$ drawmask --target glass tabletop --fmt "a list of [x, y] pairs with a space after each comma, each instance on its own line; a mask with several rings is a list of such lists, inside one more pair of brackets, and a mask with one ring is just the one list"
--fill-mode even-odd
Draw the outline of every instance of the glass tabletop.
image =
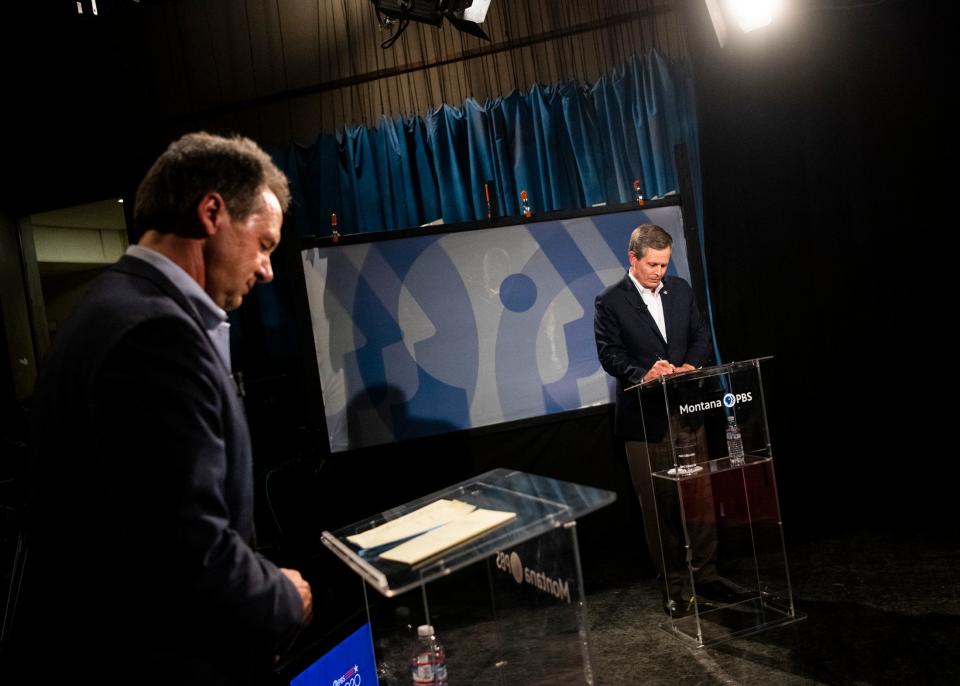
[[[576, 519], [613, 502], [616, 497], [614, 492], [503, 468], [490, 471], [332, 532], [324, 531], [321, 539], [328, 548], [382, 594], [391, 597], [443, 576], [503, 549], [523, 542]], [[442, 499], [454, 500], [484, 509], [513, 512], [517, 516], [509, 522], [414, 565], [384, 559], [382, 555], [403, 541], [365, 550], [347, 539], [409, 514]]]
[[708, 367], [704, 367], [691, 371], [678, 373], [659, 377], [628, 387], [625, 391], [648, 388], [681, 381], [685, 382], [708, 378], [719, 375], [728, 374], [759, 366], [759, 363], [772, 359], [772, 355]]

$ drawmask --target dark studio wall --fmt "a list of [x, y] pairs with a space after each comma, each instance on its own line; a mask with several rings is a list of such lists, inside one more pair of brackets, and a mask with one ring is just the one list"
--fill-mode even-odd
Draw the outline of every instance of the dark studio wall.
[[946, 317], [948, 269], [937, 256], [946, 252], [945, 174], [952, 164], [940, 121], [947, 81], [941, 32], [947, 17], [930, 2], [815, 2], [796, 6], [784, 22], [720, 48], [700, 3], [692, 3], [687, 14], [698, 92], [707, 254], [719, 345], [727, 360], [772, 353], [766, 378], [774, 447], [787, 526], [827, 533], [834, 527], [912, 521], [938, 523], [946, 506], [951, 461], [937, 444], [950, 425], [941, 401], [952, 354]]

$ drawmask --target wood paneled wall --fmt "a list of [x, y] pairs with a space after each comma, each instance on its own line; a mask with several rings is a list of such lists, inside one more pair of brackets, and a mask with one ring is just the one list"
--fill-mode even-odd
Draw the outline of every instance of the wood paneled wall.
[[114, 48], [123, 56], [134, 99], [154, 124], [168, 131], [199, 128], [240, 131], [268, 144], [314, 141], [318, 133], [357, 123], [376, 124], [382, 115], [421, 114], [442, 103], [458, 105], [469, 96], [481, 101], [540, 83], [568, 80], [591, 82], [623, 62], [627, 56], [656, 48], [672, 58], [687, 55], [686, 39], [673, 0], [493, 0], [483, 28], [492, 39], [489, 43], [460, 32], [445, 22], [441, 28], [412, 22], [392, 48], [379, 47], [391, 32], [382, 30], [370, 0], [179, 0], [130, 8], [114, 24]]

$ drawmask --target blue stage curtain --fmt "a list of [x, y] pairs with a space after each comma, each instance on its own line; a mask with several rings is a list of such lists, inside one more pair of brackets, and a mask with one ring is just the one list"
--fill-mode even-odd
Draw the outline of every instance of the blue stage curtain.
[[[468, 100], [459, 107], [444, 105], [422, 117], [382, 118], [377, 127], [359, 126], [321, 136], [310, 146], [293, 145], [272, 152], [274, 161], [290, 178], [296, 232], [301, 236], [329, 236], [331, 213], [336, 213], [341, 233], [370, 232], [417, 226], [441, 218], [447, 223], [485, 219], [486, 211], [483, 184], [489, 180], [501, 215], [520, 216], [520, 190], [527, 190], [534, 212], [583, 208], [602, 203], [614, 204], [633, 201], [633, 179], [639, 179], [648, 198], [677, 189], [672, 146], [684, 142], [690, 159], [701, 244], [703, 231], [699, 153], [693, 81], [685, 62], [670, 61], [654, 50], [644, 57], [635, 56], [593, 84], [564, 83], [535, 87], [484, 103]], [[246, 360], [253, 377], [289, 373], [290, 361], [310, 352], [298, 350], [288, 292], [298, 287], [280, 260], [274, 260], [275, 282], [253, 290], [243, 311], [259, 324], [256, 362]], [[237, 313], [231, 313], [232, 337], [241, 339], [243, 332]]]
[[445, 104], [422, 117], [382, 118], [377, 127], [358, 126], [319, 137], [311, 147], [294, 146], [273, 156], [291, 180], [298, 234], [305, 236], [330, 235], [330, 214], [336, 212], [341, 233], [371, 232], [413, 227], [441, 218], [446, 224], [487, 218], [483, 184], [490, 180], [501, 215], [520, 215], [520, 191], [527, 191], [534, 213], [632, 201], [634, 180], [639, 178], [647, 198], [678, 190], [672, 150], [677, 142], [686, 144], [691, 161], [697, 212], [701, 207], [697, 129], [692, 77], [685, 63], [670, 61], [655, 50], [645, 56], [635, 56], [591, 85], [568, 82], [533, 88], [483, 103], [470, 99], [458, 107]]

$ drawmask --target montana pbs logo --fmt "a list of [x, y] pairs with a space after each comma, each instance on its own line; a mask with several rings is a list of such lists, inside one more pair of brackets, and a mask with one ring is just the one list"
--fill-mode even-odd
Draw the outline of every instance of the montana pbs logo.
[[569, 581], [565, 579], [554, 579], [541, 572], [523, 566], [520, 556], [515, 552], [508, 553], [498, 552], [496, 556], [496, 567], [502, 571], [510, 573], [514, 580], [518, 584], [526, 583], [533, 586], [539, 591], [551, 595], [557, 599], [570, 604], [571, 600]]
[[360, 686], [362, 682], [358, 667], [359, 666], [355, 665], [349, 669], [340, 677], [332, 681], [332, 686]]
[[733, 407], [737, 404], [741, 404], [747, 402], [752, 402], [752, 392], [740, 393], [735, 394], [728, 392], [720, 399], [680, 405], [680, 415], [725, 407], [729, 409]]

